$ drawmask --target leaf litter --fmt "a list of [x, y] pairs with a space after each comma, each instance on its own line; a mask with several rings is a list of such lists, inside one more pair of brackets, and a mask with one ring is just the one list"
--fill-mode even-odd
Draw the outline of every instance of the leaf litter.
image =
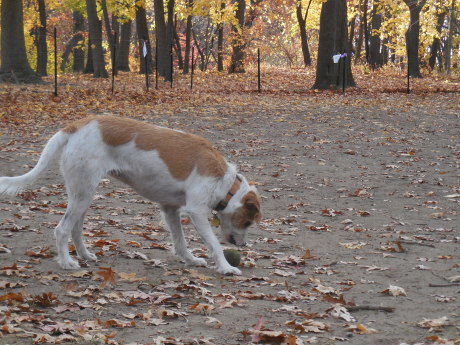
[[[85, 222], [85, 240], [98, 257], [98, 263], [81, 263], [82, 269], [72, 273], [58, 269], [52, 232], [66, 208], [65, 189], [56, 169], [45, 174], [42, 183], [14, 198], [0, 198], [0, 342], [67, 344], [237, 344], [258, 343], [291, 344], [373, 343], [414, 344], [459, 344], [458, 292], [459, 288], [458, 220], [460, 187], [458, 183], [459, 151], [459, 106], [454, 93], [418, 92], [408, 95], [383, 92], [368, 84], [345, 95], [332, 92], [277, 92], [273, 83], [271, 92], [249, 93], [234, 86], [212, 88], [199, 86], [191, 93], [180, 79], [176, 90], [163, 89], [147, 94], [140, 87], [112, 96], [103, 94], [104, 81], [88, 82], [86, 91], [64, 89], [58, 102], [49, 99], [47, 92], [34, 94], [32, 88], [0, 88], [2, 98], [0, 149], [0, 171], [8, 176], [24, 172], [36, 161], [45, 142], [65, 121], [93, 114], [113, 113], [199, 134], [210, 139], [261, 191], [265, 218], [258, 229], [251, 229], [248, 248], [241, 249], [243, 277], [222, 277], [209, 268], [187, 268], [168, 251], [172, 246], [156, 205], [139, 197], [120, 183], [108, 179], [103, 181]], [[190, 225], [184, 221], [187, 237], [195, 254], [210, 261], [203, 244]], [[6, 109], [10, 99], [15, 99], [14, 113]]]

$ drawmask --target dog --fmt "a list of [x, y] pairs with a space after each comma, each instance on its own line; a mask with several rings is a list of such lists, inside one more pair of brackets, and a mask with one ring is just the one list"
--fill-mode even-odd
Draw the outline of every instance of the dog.
[[187, 214], [206, 246], [218, 272], [227, 275], [242, 275], [239, 268], [231, 266], [226, 260], [221, 246], [208, 219], [210, 212], [215, 212], [225, 241], [238, 246], [245, 246], [248, 226], [261, 221], [260, 198], [255, 187], [248, 182], [207, 140], [199, 136], [123, 117], [107, 116], [96, 116], [74, 121], [59, 131], [47, 142], [35, 167], [23, 176], [0, 177], [0, 194], [14, 195], [33, 183], [45, 171], [52, 159], [60, 156], [60, 165], [68, 196], [68, 205], [65, 213], [55, 229], [55, 235], [58, 254], [57, 260], [62, 269], [78, 269], [80, 264], [69, 255], [68, 242], [71, 235], [79, 258], [96, 261], [96, 256], [87, 249], [82, 238], [82, 231], [85, 214], [92, 201], [96, 189], [101, 179], [109, 175], [129, 185], [142, 196], [159, 204], [172, 239], [174, 252], [189, 266], [207, 266], [206, 260], [194, 256], [187, 247], [180, 219], [182, 213]]

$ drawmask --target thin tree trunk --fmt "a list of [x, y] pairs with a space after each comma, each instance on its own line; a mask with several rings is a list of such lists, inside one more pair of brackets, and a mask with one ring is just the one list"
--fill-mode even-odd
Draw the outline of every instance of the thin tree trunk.
[[368, 13], [368, 0], [364, 0], [363, 13], [363, 26], [364, 40], [365, 56], [365, 60], [368, 64], [369, 60], [369, 42]]
[[454, 29], [455, 15], [455, 4], [456, 0], [452, 0], [452, 2], [450, 12], [449, 26], [449, 30], [445, 51], [445, 70], [447, 75], [450, 75], [451, 71], [451, 55], [453, 36]]
[[364, 10], [364, 6], [362, 2], [364, 0], [360, 0], [359, 2], [360, 16], [360, 21], [358, 35], [358, 39], [356, 45], [355, 63], [357, 63], [361, 58], [361, 54], [363, 42], [364, 32], [363, 16]]
[[131, 39], [132, 24], [132, 20], [129, 20], [121, 24], [120, 42], [119, 47], [117, 50], [117, 60], [116, 58], [117, 66], [117, 70], [121, 71], [125, 71], [130, 72], [129, 61], [129, 54]]
[[380, 32], [382, 20], [382, 16], [380, 12], [379, 5], [379, 0], [374, 0], [373, 8], [372, 13], [372, 30], [370, 39], [369, 58], [369, 63], [372, 69], [377, 69], [383, 66], [382, 60], [381, 45]]
[[184, 62], [182, 56], [181, 44], [179, 36], [178, 36], [176, 27], [174, 25], [174, 42], [175, 42], [174, 46], [178, 60], [178, 66], [180, 70], [183, 70], [184, 66]]
[[222, 18], [223, 16], [223, 12], [225, 9], [226, 5], [225, 1], [221, 1], [220, 6], [220, 21], [217, 27], [218, 38], [217, 41], [217, 67], [219, 72], [220, 72], [224, 71], [223, 60], [223, 52], [224, 30], [224, 23]]
[[74, 11], [73, 14], [73, 36], [66, 45], [65, 50], [62, 56], [60, 70], [64, 71], [68, 61], [70, 55], [73, 51], [73, 72], [82, 72], [84, 69], [84, 52], [80, 45], [84, 42], [83, 30], [84, 32], [84, 18], [82, 14], [78, 11]]
[[[184, 63], [183, 74], [188, 74], [189, 72], [190, 61], [191, 45], [191, 38], [192, 32], [191, 34], [192, 26], [192, 19], [193, 17], [190, 13], [187, 17], [186, 26], [186, 30], [185, 34], [186, 38], [185, 43], [185, 50]], [[186, 4], [189, 11], [193, 8], [193, 0], [187, 0]]]
[[409, 27], [406, 32], [406, 39], [407, 61], [409, 64], [409, 74], [411, 77], [420, 78], [422, 77], [420, 72], [418, 52], [419, 44], [420, 18], [420, 13], [427, 0], [403, 0], [409, 8], [410, 14], [410, 22]]
[[158, 69], [158, 74], [168, 80], [170, 79], [170, 48], [168, 44], [169, 42], [167, 35], [166, 23], [165, 21], [164, 4], [163, 0], [154, 0], [155, 26], [157, 42], [158, 42], [158, 63], [157, 61]]
[[229, 73], [245, 73], [244, 61], [245, 59], [245, 54], [244, 47], [245, 49], [244, 34], [244, 26], [245, 10], [246, 4], [245, 0], [237, 0], [237, 7], [235, 15], [238, 22], [237, 26], [232, 26], [233, 35], [232, 42], [232, 53], [231, 62], [229, 70]]
[[93, 50], [91, 44], [91, 33], [88, 34], [87, 51], [87, 55], [86, 64], [83, 73], [86, 74], [90, 74], [94, 73], [93, 54]]
[[311, 4], [312, 0], [310, 0], [308, 6], [306, 10], [305, 16], [303, 16], [302, 11], [302, 4], [301, 0], [297, 0], [296, 9], [296, 14], [300, 32], [301, 40], [301, 45], [303, 56], [304, 63], [305, 67], [312, 65], [311, 64], [311, 58], [308, 45], [308, 38], [306, 28], [306, 23], [308, 15], [309, 8]]
[[[147, 51], [147, 56], [146, 56], [148, 68], [148, 73], [152, 73], [153, 69], [153, 61], [151, 51], [151, 45], [149, 37], [148, 26], [146, 14], [145, 2], [140, 3], [138, 2], [136, 6], [136, 27], [139, 44], [140, 69], [139, 73], [144, 74], [146, 73], [145, 64], [145, 59], [143, 54], [143, 50], [144, 42], [146, 43]], [[156, 9], [155, 11], [155, 17], [156, 15]]]
[[447, 12], [444, 11], [437, 14], [437, 19], [436, 30], [439, 36], [434, 37], [431, 47], [430, 51], [429, 66], [430, 66], [431, 70], [434, 70], [438, 56], [441, 46], [441, 42], [440, 35], [441, 37], [442, 28]]
[[48, 53], [46, 36], [47, 30], [47, 17], [46, 13], [45, 0], [38, 0], [38, 8], [39, 12], [40, 26], [38, 29], [37, 52], [37, 63], [36, 72], [43, 76], [47, 76], [47, 71]]
[[96, 78], [107, 78], [108, 74], [105, 67], [104, 55], [102, 45], [102, 32], [101, 23], [97, 15], [96, 2], [95, 0], [86, 0], [89, 27], [90, 39], [90, 44], [92, 48], [92, 57], [94, 70], [93, 75]]
[[112, 60], [113, 58], [113, 44], [114, 42], [112, 29], [107, 8], [106, 0], [102, 0], [101, 3], [101, 7], [102, 7], [105, 29], [108, 42], [111, 55]]

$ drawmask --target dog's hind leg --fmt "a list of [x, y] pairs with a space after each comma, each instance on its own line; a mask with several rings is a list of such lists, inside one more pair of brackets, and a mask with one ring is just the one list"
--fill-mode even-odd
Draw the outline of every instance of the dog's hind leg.
[[183, 233], [182, 226], [180, 220], [180, 213], [178, 208], [166, 206], [162, 206], [162, 210], [164, 219], [171, 234], [172, 239], [174, 247], [174, 252], [185, 261], [186, 265], [193, 266], [206, 266], [206, 260], [196, 257], [191, 253], [187, 247], [186, 240]]
[[66, 184], [68, 199], [68, 204], [66, 212], [55, 230], [56, 243], [58, 252], [58, 262], [63, 269], [75, 269], [79, 267], [78, 262], [70, 257], [68, 247], [69, 236], [71, 235], [79, 256], [85, 260], [96, 260], [96, 256], [88, 251], [82, 239], [82, 231], [83, 223], [87, 210], [91, 203], [97, 186], [101, 177], [101, 172], [96, 169], [92, 169], [89, 161], [85, 166], [70, 167], [63, 164], [62, 169]]

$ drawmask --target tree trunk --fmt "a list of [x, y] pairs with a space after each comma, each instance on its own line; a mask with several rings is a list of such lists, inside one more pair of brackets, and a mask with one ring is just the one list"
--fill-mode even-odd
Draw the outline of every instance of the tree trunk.
[[167, 7], [167, 16], [166, 31], [167, 37], [168, 43], [167, 41], [168, 54], [167, 73], [165, 77], [165, 81], [172, 81], [172, 65], [171, 61], [173, 58], [173, 54], [174, 32], [174, 12], [175, 0], [168, 0]]
[[108, 74], [105, 67], [104, 55], [102, 45], [102, 33], [101, 22], [98, 17], [97, 13], [96, 4], [96, 0], [86, 0], [87, 12], [88, 16], [89, 32], [90, 43], [92, 50], [92, 59], [94, 71], [92, 75], [96, 78], [107, 78]]
[[157, 61], [158, 69], [158, 74], [163, 77], [168, 81], [170, 81], [170, 47], [169, 40], [167, 35], [166, 20], [165, 22], [164, 4], [163, 0], [154, 0], [155, 25], [156, 35], [158, 46], [158, 63]]
[[372, 13], [372, 28], [370, 41], [369, 56], [369, 63], [372, 69], [377, 69], [383, 66], [382, 60], [383, 61], [382, 57], [381, 46], [380, 32], [382, 21], [382, 14], [380, 13], [381, 9], [379, 5], [379, 0], [374, 0], [373, 8]]
[[93, 54], [93, 50], [91, 46], [91, 35], [89, 32], [88, 36], [87, 53], [86, 65], [84, 71], [85, 74], [90, 74], [94, 73]]
[[[186, 38], [185, 43], [185, 50], [184, 63], [183, 74], [187, 74], [189, 73], [190, 63], [191, 43], [192, 27], [192, 19], [193, 17], [190, 13], [187, 17], [186, 26], [186, 30], [185, 34]], [[191, 10], [193, 6], [193, 0], [188, 0], [187, 2], [186, 0], [187, 10]]]
[[184, 62], [182, 56], [182, 51], [181, 44], [179, 36], [177, 32], [176, 26], [174, 26], [174, 33], [173, 31], [174, 37], [174, 49], [176, 52], [177, 57], [178, 61], [178, 66], [180, 70], [183, 70], [184, 66]]
[[451, 71], [451, 54], [454, 28], [455, 16], [455, 4], [456, 0], [452, 0], [450, 12], [449, 27], [449, 31], [445, 49], [445, 71], [447, 75], [450, 75]]
[[434, 70], [438, 56], [441, 46], [441, 41], [440, 37], [441, 37], [442, 28], [447, 12], [443, 11], [437, 14], [437, 19], [436, 30], [439, 36], [434, 37], [431, 47], [430, 52], [429, 65], [432, 71], [433, 70]]
[[356, 86], [351, 72], [350, 55], [348, 48], [347, 11], [346, 0], [329, 0], [322, 4], [320, 23], [319, 44], [315, 84], [313, 85], [313, 89], [333, 89], [343, 84], [343, 73], [339, 68], [339, 64], [334, 64], [332, 57], [337, 54], [347, 53], [346, 64], [346, 79], [345, 86]]
[[411, 77], [420, 78], [422, 77], [420, 72], [418, 51], [419, 45], [420, 17], [421, 10], [425, 4], [427, 0], [403, 0], [409, 8], [410, 14], [410, 22], [409, 27], [406, 32], [406, 41], [407, 61], [409, 64], [409, 74]]
[[307, 8], [305, 16], [303, 16], [302, 11], [302, 4], [301, 0], [297, 0], [296, 9], [296, 14], [300, 32], [301, 40], [301, 45], [303, 56], [304, 63], [305, 67], [310, 66], [311, 64], [311, 58], [308, 45], [308, 38], [306, 28], [306, 22], [310, 5], [313, 0], [310, 0]]
[[130, 71], [129, 62], [129, 54], [131, 37], [132, 25], [132, 20], [127, 20], [126, 22], [122, 23], [121, 28], [120, 39], [120, 43], [118, 48], [117, 46], [117, 60], [116, 58], [117, 66], [117, 70], [129, 72]]
[[37, 52], [37, 61], [36, 72], [42, 76], [47, 76], [47, 69], [48, 55], [46, 35], [47, 31], [47, 17], [46, 13], [45, 0], [38, 0], [38, 6], [40, 25], [38, 29]]
[[[364, 15], [364, 5], [362, 4], [362, 0], [360, 0], [359, 5], [360, 11], [361, 11], [359, 24], [358, 39], [356, 45], [355, 63], [357, 63], [361, 58], [361, 54], [363, 42], [364, 32], [364, 24], [362, 19]], [[365, 1], [367, 1], [368, 0], [363, 0]]]
[[231, 46], [232, 44], [232, 52], [231, 63], [229, 69], [229, 73], [245, 73], [244, 61], [245, 59], [245, 54], [244, 47], [245, 49], [244, 34], [244, 26], [245, 10], [246, 4], [245, 0], [237, 0], [237, 6], [235, 16], [238, 22], [237, 26], [232, 26], [233, 36]]
[[60, 70], [64, 71], [68, 61], [70, 55], [73, 51], [73, 72], [82, 72], [84, 69], [84, 51], [81, 47], [82, 43], [84, 42], [84, 38], [83, 34], [84, 30], [84, 18], [82, 14], [77, 11], [73, 11], [73, 35], [69, 42], [66, 45], [65, 50], [62, 56]]
[[355, 15], [352, 19], [350, 23], [350, 27], [348, 45], [348, 49], [352, 54], [354, 51], [353, 43], [354, 41], [355, 33], [356, 19], [357, 15]]
[[111, 54], [111, 58], [113, 59], [113, 55], [114, 39], [108, 12], [107, 7], [106, 0], [102, 0], [101, 2], [101, 6], [102, 8], [104, 21], [106, 34], [109, 46], [109, 49]]
[[31, 82], [41, 82], [40, 76], [32, 70], [28, 61], [25, 46], [24, 32], [23, 9], [22, 0], [5, 0], [1, 2], [1, 54], [0, 81]]
[[222, 19], [222, 14], [225, 9], [226, 5], [225, 1], [221, 1], [220, 6], [220, 11], [221, 15], [220, 17], [220, 21], [217, 27], [218, 38], [217, 39], [217, 67], [219, 72], [220, 72], [224, 71], [223, 60], [223, 52], [224, 30], [224, 23]]
[[[145, 64], [145, 59], [147, 59], [148, 73], [152, 73], [153, 69], [153, 61], [151, 51], [151, 45], [149, 37], [148, 25], [147, 21], [146, 14], [145, 2], [137, 2], [136, 9], [136, 27], [139, 44], [140, 68], [140, 72], [138, 73], [144, 74], [146, 73]], [[146, 43], [147, 51], [147, 56], [144, 58], [143, 51], [144, 42]], [[155, 11], [155, 17], [156, 15], [156, 9]]]
[[363, 27], [364, 39], [365, 57], [365, 61], [369, 63], [369, 37], [368, 18], [368, 0], [364, 0], [363, 11]]

